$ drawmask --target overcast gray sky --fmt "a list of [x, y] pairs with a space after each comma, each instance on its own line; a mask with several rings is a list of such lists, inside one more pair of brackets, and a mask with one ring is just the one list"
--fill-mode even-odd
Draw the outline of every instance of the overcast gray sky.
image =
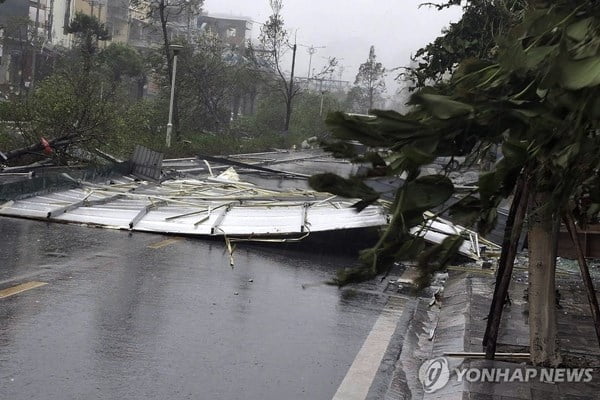
[[[360, 64], [366, 61], [370, 46], [374, 44], [378, 59], [388, 70], [395, 67], [408, 65], [411, 55], [418, 49], [431, 41], [440, 34], [442, 28], [460, 18], [461, 10], [457, 6], [443, 12], [427, 7], [417, 7], [426, 0], [283, 0], [282, 14], [287, 28], [292, 34], [297, 28], [297, 42], [302, 45], [325, 46], [314, 54], [312, 60], [312, 68], [317, 70], [326, 64], [326, 57], [337, 57], [344, 68], [343, 79], [353, 81]], [[204, 10], [210, 14], [215, 13], [247, 17], [253, 21], [264, 22], [271, 13], [268, 0], [205, 0]], [[297, 58], [297, 75], [306, 76], [308, 71], [309, 56], [305, 47], [299, 47]], [[254, 23], [254, 37], [260, 27], [259, 23]]]

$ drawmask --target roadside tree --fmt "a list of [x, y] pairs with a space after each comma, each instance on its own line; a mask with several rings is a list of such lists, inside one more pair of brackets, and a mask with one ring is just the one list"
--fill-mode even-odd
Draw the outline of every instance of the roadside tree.
[[[293, 108], [292, 109], [294, 99], [300, 93], [301, 88], [295, 84], [294, 80], [295, 58], [297, 47], [296, 43], [291, 44], [288, 32], [285, 28], [284, 21], [281, 14], [283, 4], [282, 0], [269, 0], [272, 12], [268, 19], [262, 26], [259, 38], [260, 48], [252, 49], [255, 56], [260, 67], [264, 67], [273, 72], [274, 76], [273, 85], [274, 90], [279, 93], [285, 103], [285, 110], [283, 132], [287, 133], [289, 129]], [[289, 79], [284, 69], [285, 58], [290, 49], [292, 52], [292, 65]]]
[[369, 55], [367, 61], [360, 65], [358, 74], [356, 76], [354, 84], [356, 87], [360, 88], [360, 92], [364, 97], [364, 101], [369, 107], [364, 111], [365, 113], [372, 109], [377, 99], [386, 90], [385, 79], [385, 69], [381, 63], [377, 61], [374, 46], [370, 46]]
[[[334, 113], [326, 120], [339, 140], [358, 140], [370, 147], [388, 149], [389, 153], [374, 153], [380, 171], [383, 164], [390, 175], [406, 175], [406, 182], [398, 190], [391, 208], [392, 220], [375, 247], [363, 253], [362, 258], [368, 263], [365, 269], [341, 271], [339, 282], [371, 277], [386, 270], [386, 264], [395, 260], [418, 259], [425, 282], [435, 270], [444, 266], [464, 239], [459, 235], [451, 236], [440, 245], [426, 249], [424, 238], [411, 234], [411, 229], [424, 223], [430, 218], [423, 212], [441, 207], [447, 211], [447, 203], [455, 193], [455, 187], [446, 175], [420, 176], [421, 168], [441, 156], [470, 155], [475, 158], [492, 145], [499, 144], [504, 157], [489, 172], [480, 174], [478, 189], [462, 197], [449, 208], [450, 213], [468, 225], [476, 225], [483, 232], [495, 224], [497, 208], [501, 200], [514, 195], [499, 265], [496, 292], [490, 312], [486, 344], [487, 357], [494, 358], [497, 330], [515, 257], [516, 245], [524, 219], [528, 219], [529, 257], [529, 316], [531, 361], [535, 364], [556, 366], [562, 361], [558, 347], [555, 299], [556, 236], [561, 218], [572, 228], [576, 218], [581, 225], [591, 218], [597, 218], [600, 211], [600, 161], [600, 123], [600, 23], [598, 3], [585, 0], [572, 1], [560, 0], [545, 8], [545, 2], [532, 2], [520, 23], [496, 40], [497, 50], [491, 60], [465, 59], [457, 66], [448, 82], [449, 91], [425, 87], [412, 96], [413, 110], [405, 115], [390, 111], [374, 111], [375, 120]], [[341, 194], [350, 192], [363, 199], [361, 206], [377, 198], [377, 194], [364, 185], [329, 175], [311, 178], [312, 187]], [[582, 272], [588, 288], [593, 315], [598, 316], [596, 296], [582, 261]], [[346, 145], [347, 156], [356, 157]]]
[[[191, 30], [190, 24], [193, 16], [200, 14], [204, 0], [131, 0], [131, 5], [146, 14], [146, 21], [149, 26], [155, 26], [159, 29], [162, 40], [162, 51], [167, 68], [165, 70], [165, 84], [170, 85], [173, 72], [173, 66], [174, 54], [171, 49], [173, 34], [173, 29], [178, 25], [182, 25], [181, 20], [184, 19], [187, 25], [185, 28], [186, 34]], [[179, 141], [180, 137], [178, 106], [178, 95], [176, 91], [174, 99], [173, 112], [173, 127], [175, 139]]]
[[428, 86], [436, 86], [440, 89], [460, 62], [469, 58], [490, 61], [494, 60], [496, 49], [496, 38], [507, 33], [513, 26], [520, 22], [527, 6], [528, 0], [471, 0], [464, 2], [456, 0], [451, 0], [438, 4], [423, 4], [431, 7], [435, 7], [439, 10], [451, 7], [462, 7], [462, 15], [460, 20], [450, 24], [448, 28], [444, 29], [441, 35], [432, 42], [419, 50], [414, 54], [412, 67], [405, 68], [398, 78], [413, 83], [412, 89]]
[[228, 125], [232, 117], [234, 101], [239, 94], [248, 88], [251, 82], [261, 78], [254, 75], [243, 54], [230, 48], [215, 36], [205, 35], [197, 39], [197, 43], [192, 47], [187, 45], [181, 56], [182, 58], [178, 88], [180, 95], [180, 107], [182, 131], [190, 133], [201, 130], [208, 131], [220, 131]]
[[57, 64], [52, 75], [40, 81], [32, 92], [7, 104], [5, 112], [23, 136], [23, 145], [31, 145], [5, 153], [8, 158], [16, 158], [35, 150], [41, 150], [40, 141], [47, 140], [54, 149], [53, 155], [60, 159], [66, 153], [62, 151], [74, 145], [80, 148], [93, 148], [111, 141], [114, 131], [115, 123], [126, 111], [130, 104], [123, 78], [137, 77], [142, 74], [141, 58], [134, 49], [113, 45], [101, 50], [99, 42], [109, 39], [107, 31], [97, 19], [83, 14], [77, 14], [67, 30], [75, 35], [76, 46], [57, 60]]

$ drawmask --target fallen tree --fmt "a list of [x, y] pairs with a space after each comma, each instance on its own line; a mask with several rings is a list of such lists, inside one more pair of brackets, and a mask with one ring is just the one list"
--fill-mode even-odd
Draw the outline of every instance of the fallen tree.
[[11, 150], [5, 153], [0, 153], [0, 157], [5, 161], [16, 159], [28, 154], [41, 152], [45, 150], [52, 149], [62, 148], [67, 146], [73, 144], [80, 135], [76, 133], [62, 136], [48, 141], [40, 140], [40, 142], [24, 147]]

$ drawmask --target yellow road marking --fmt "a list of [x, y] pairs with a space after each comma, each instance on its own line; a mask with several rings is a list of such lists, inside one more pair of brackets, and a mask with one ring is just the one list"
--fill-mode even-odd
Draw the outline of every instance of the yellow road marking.
[[156, 243], [149, 245], [148, 248], [157, 249], [173, 244], [183, 239], [181, 238], [173, 238], [169, 239], [166, 239]]
[[47, 283], [43, 282], [35, 281], [31, 281], [14, 286], [6, 289], [0, 290], [0, 300], [35, 288], [47, 285]]

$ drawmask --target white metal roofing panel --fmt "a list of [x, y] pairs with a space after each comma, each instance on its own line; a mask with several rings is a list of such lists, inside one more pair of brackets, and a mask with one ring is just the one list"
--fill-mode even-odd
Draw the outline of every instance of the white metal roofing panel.
[[351, 206], [354, 201], [336, 200], [334, 204], [329, 201], [332, 195], [301, 190], [277, 191], [258, 188], [243, 182], [216, 182], [212, 180], [204, 181], [191, 179], [167, 181], [160, 185], [122, 179], [111, 185], [92, 185], [17, 201], [0, 207], [0, 215], [40, 218], [45, 218], [52, 212], [50, 220], [104, 226], [112, 228], [129, 229], [132, 223], [132, 230], [200, 235], [264, 236], [275, 235], [291, 235], [310, 232], [376, 226], [386, 224], [385, 214], [381, 206], [370, 206], [358, 214]]

